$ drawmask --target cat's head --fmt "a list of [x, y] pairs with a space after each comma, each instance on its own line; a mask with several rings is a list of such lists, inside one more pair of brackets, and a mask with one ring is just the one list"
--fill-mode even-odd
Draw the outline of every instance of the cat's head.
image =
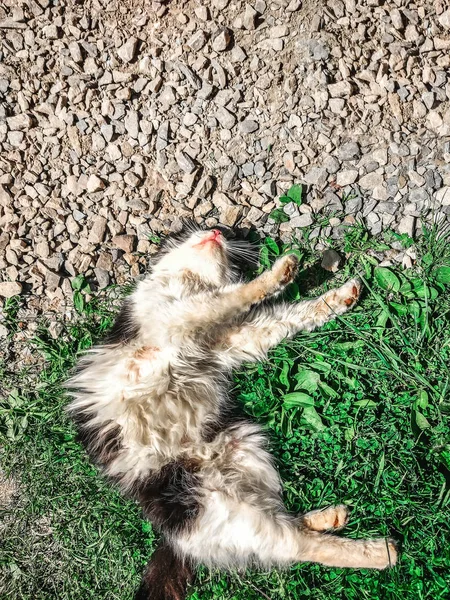
[[237, 277], [237, 272], [233, 259], [238, 255], [249, 251], [239, 242], [232, 240], [227, 240], [223, 232], [218, 228], [205, 231], [199, 230], [189, 232], [178, 237], [168, 240], [165, 250], [161, 254], [153, 268], [153, 273], [155, 277], [159, 275], [203, 282], [207, 287], [215, 286], [219, 287], [235, 281]]

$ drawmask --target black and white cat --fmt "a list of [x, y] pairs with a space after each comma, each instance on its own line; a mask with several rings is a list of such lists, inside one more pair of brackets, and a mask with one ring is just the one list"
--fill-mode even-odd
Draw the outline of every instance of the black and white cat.
[[302, 330], [311, 331], [350, 309], [358, 299], [361, 283], [356, 279], [313, 300], [291, 304], [262, 302], [280, 293], [295, 277], [298, 262], [294, 254], [282, 256], [271, 269], [247, 284], [239, 280], [231, 264], [232, 245], [218, 230], [194, 232], [181, 241], [174, 242], [124, 304], [110, 338], [81, 360], [79, 371], [68, 383], [73, 398], [68, 409], [78, 425], [90, 456], [121, 489], [140, 503], [145, 515], [163, 535], [163, 542], [152, 558], [136, 597], [141, 600], [182, 600], [197, 563], [223, 568], [239, 568], [249, 564], [285, 566], [303, 560], [338, 567], [360, 567], [382, 569], [395, 564], [397, 555], [394, 542], [386, 539], [350, 540], [327, 533], [344, 527], [348, 518], [347, 507], [340, 505], [299, 515], [289, 514], [282, 503], [280, 478], [265, 447], [265, 437], [259, 426], [248, 419], [234, 420], [227, 388], [232, 369], [244, 362], [263, 360], [273, 346]]

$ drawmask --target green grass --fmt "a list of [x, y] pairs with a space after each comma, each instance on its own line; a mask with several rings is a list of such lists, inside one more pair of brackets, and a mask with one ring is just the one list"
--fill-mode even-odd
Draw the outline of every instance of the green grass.
[[[303, 257], [304, 270], [287, 294], [293, 299], [316, 294], [359, 272], [366, 283], [363, 299], [350, 314], [314, 333], [302, 335], [274, 350], [266, 364], [250, 365], [235, 375], [234, 391], [249, 413], [266, 426], [284, 483], [286, 505], [293, 511], [303, 511], [339, 502], [347, 503], [353, 511], [345, 535], [352, 537], [391, 535], [400, 541], [401, 555], [397, 568], [384, 572], [332, 569], [306, 563], [281, 571], [228, 574], [201, 569], [190, 598], [200, 600], [243, 600], [297, 598], [320, 600], [354, 599], [437, 600], [449, 597], [450, 581], [450, 389], [450, 253], [447, 241], [437, 227], [427, 231], [415, 248], [418, 258], [412, 269], [377, 267], [376, 253], [393, 243], [411, 246], [412, 240], [390, 234], [374, 241], [360, 226], [346, 232], [342, 249], [349, 254], [345, 267], [332, 279], [315, 264], [306, 240], [293, 246]], [[21, 492], [18, 500], [3, 512], [0, 593], [5, 598], [35, 600], [131, 599], [140, 575], [158, 540], [134, 503], [125, 500], [93, 469], [76, 440], [74, 428], [64, 414], [65, 398], [60, 387], [79, 352], [88, 347], [111, 325], [118, 294], [86, 302], [87, 283], [77, 278], [73, 290], [79, 315], [55, 341], [42, 326], [32, 344], [38, 363], [18, 373], [2, 364], [2, 386], [10, 389], [0, 403], [1, 467], [18, 478]], [[262, 246], [261, 261], [264, 268], [285, 248], [268, 239]], [[11, 303], [9, 326], [13, 332], [16, 304]]]

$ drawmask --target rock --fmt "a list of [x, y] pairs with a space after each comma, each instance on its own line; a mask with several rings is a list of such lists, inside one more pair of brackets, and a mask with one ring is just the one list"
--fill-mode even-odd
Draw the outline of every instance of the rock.
[[256, 121], [248, 120], [244, 120], [239, 123], [238, 128], [239, 132], [245, 134], [251, 133], [257, 130], [259, 126], [257, 122]]
[[32, 124], [32, 120], [30, 116], [24, 113], [17, 115], [5, 119], [9, 129], [14, 130], [28, 130]]
[[380, 186], [384, 183], [383, 175], [375, 172], [364, 175], [358, 182], [363, 189], [370, 189], [372, 190], [378, 186]]
[[215, 115], [221, 126], [226, 129], [232, 129], [236, 123], [236, 116], [224, 107], [220, 106], [216, 112]]
[[438, 203], [439, 203], [443, 206], [450, 206], [450, 186], [444, 186], [436, 192], [436, 196], [435, 196]]
[[438, 18], [438, 21], [441, 26], [445, 29], [450, 29], [450, 9], [448, 9], [442, 13]]
[[312, 215], [308, 213], [306, 213], [299, 216], [292, 218], [289, 223], [290, 225], [293, 229], [298, 228], [303, 228], [312, 225], [313, 221]]
[[358, 143], [354, 142], [348, 142], [339, 147], [337, 152], [339, 157], [342, 161], [346, 161], [357, 160], [361, 155], [361, 151]]
[[99, 244], [103, 242], [104, 237], [106, 230], [107, 222], [105, 218], [101, 216], [96, 216], [93, 220], [91, 229], [89, 235], [89, 242], [95, 244]]
[[98, 191], [102, 190], [105, 188], [105, 184], [97, 175], [93, 174], [91, 174], [88, 179], [86, 184], [86, 188], [88, 193], [94, 193]]
[[196, 165], [189, 155], [184, 152], [179, 152], [176, 156], [176, 160], [178, 164], [183, 171], [188, 174], [193, 173], [196, 169]]
[[132, 62], [135, 57], [138, 45], [138, 40], [134, 37], [130, 37], [118, 50], [117, 52], [122, 61], [128, 63]]
[[98, 283], [99, 289], [103, 289], [107, 287], [110, 283], [110, 277], [108, 271], [98, 267], [97, 267], [93, 269]]
[[250, 31], [256, 29], [256, 21], [258, 16], [258, 12], [249, 4], [247, 4], [245, 10], [244, 15], [242, 20], [242, 24], [244, 28]]
[[199, 30], [188, 40], [187, 44], [191, 49], [197, 52], [201, 50], [207, 42], [208, 38], [204, 30]]
[[395, 29], [399, 30], [403, 30], [404, 29], [404, 25], [402, 15], [398, 9], [394, 8], [390, 11], [390, 15], [392, 23]]
[[353, 87], [351, 83], [347, 81], [340, 81], [340, 82], [333, 84], [328, 85], [328, 92], [332, 98], [345, 98], [351, 96], [353, 91]]
[[228, 49], [232, 39], [232, 35], [231, 31], [227, 28], [223, 28], [214, 36], [212, 43], [213, 50], [217, 52], [223, 52]]
[[6, 298], [10, 298], [19, 295], [22, 291], [22, 286], [19, 282], [13, 281], [15, 282], [5, 281], [0, 283], [0, 297]]
[[337, 175], [336, 182], [338, 186], [344, 187], [353, 184], [357, 180], [358, 176], [358, 170], [342, 170]]
[[313, 167], [305, 176], [305, 180], [307, 184], [320, 187], [318, 188], [323, 188], [328, 179], [328, 175], [327, 170], [323, 167]]
[[139, 129], [139, 120], [137, 111], [132, 110], [126, 115], [124, 123], [125, 123], [125, 127], [129, 135], [134, 139], [138, 139]]
[[404, 216], [400, 221], [398, 227], [398, 229], [399, 233], [403, 234], [404, 233], [412, 237], [414, 236], [415, 228], [415, 217], [411, 216]]
[[350, 215], [356, 214], [361, 210], [362, 206], [362, 198], [358, 196], [357, 196], [353, 198], [349, 198], [345, 203], [345, 213], [348, 214], [352, 214]]
[[0, 338], [5, 338], [8, 336], [9, 332], [6, 326], [0, 323]]
[[125, 234], [123, 235], [117, 235], [112, 238], [112, 243], [117, 247], [127, 254], [133, 252], [135, 245], [136, 239], [136, 235]]
[[335, 272], [339, 269], [339, 265], [341, 261], [341, 257], [335, 250], [331, 249], [327, 249], [323, 254], [321, 263], [321, 267], [326, 270], [331, 272]]

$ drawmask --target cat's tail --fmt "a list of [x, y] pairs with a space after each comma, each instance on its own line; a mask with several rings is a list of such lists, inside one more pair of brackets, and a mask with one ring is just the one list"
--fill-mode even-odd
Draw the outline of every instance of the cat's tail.
[[147, 567], [142, 579], [141, 584], [135, 596], [135, 600], [184, 600], [186, 596], [188, 584], [192, 581], [194, 574], [194, 569], [187, 559], [183, 559], [176, 555], [174, 551], [167, 541], [164, 541], [160, 547], [155, 551]]

